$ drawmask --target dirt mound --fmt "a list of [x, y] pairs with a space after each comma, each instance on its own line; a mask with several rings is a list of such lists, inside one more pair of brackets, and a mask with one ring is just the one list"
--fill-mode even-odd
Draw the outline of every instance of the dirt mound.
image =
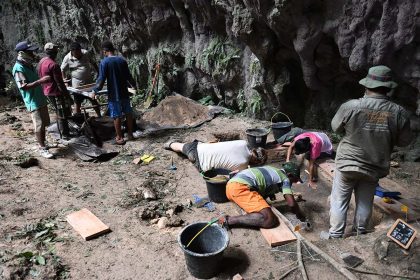
[[160, 102], [157, 107], [145, 113], [142, 117], [140, 126], [144, 129], [161, 127], [162, 128], [194, 127], [213, 118], [213, 115], [209, 108], [198, 103], [188, 98], [178, 95], [174, 96], [169, 96]]

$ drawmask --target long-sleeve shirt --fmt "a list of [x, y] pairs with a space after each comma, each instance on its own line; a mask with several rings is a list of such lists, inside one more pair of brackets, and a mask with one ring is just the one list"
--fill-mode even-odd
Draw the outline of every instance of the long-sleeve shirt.
[[108, 56], [103, 59], [100, 64], [99, 71], [99, 75], [97, 81], [97, 85], [94, 89], [95, 93], [102, 89], [102, 85], [106, 80], [107, 82], [108, 100], [113, 102], [123, 100], [129, 99], [129, 94], [127, 89], [128, 85], [135, 86], [135, 82], [130, 73], [126, 60], [119, 56]]
[[341, 171], [354, 171], [363, 173], [375, 178], [380, 178], [385, 177], [389, 172], [390, 156], [394, 146], [406, 146], [412, 141], [412, 135], [408, 113], [404, 108], [388, 100], [385, 95], [376, 94], [374, 95], [366, 95], [359, 99], [351, 100], [341, 105], [334, 117], [331, 123], [332, 129], [337, 132], [345, 132], [345, 136], [341, 141], [338, 148], [336, 158], [336, 167]]

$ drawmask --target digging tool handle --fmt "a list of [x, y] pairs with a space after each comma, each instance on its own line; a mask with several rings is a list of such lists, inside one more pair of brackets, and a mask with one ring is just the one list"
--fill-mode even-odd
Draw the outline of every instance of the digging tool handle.
[[160, 63], [156, 64], [155, 70], [155, 74], [152, 81], [152, 86], [148, 94], [148, 98], [152, 95], [154, 88], [156, 84], [157, 78], [160, 71], [160, 64], [158, 64]]

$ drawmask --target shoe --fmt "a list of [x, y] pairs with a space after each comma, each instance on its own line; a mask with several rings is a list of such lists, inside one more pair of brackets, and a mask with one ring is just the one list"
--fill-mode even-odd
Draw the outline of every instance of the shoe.
[[40, 148], [40, 150], [39, 151], [41, 156], [47, 159], [50, 159], [54, 157], [55, 156], [51, 153], [45, 148]]
[[49, 150], [51, 148], [56, 148], [58, 147], [58, 143], [51, 143], [45, 142], [45, 149]]
[[330, 233], [325, 231], [321, 231], [320, 235], [320, 239], [322, 240], [335, 239], [340, 239], [343, 237], [341, 236], [334, 236], [330, 235]]
[[139, 130], [138, 130], [134, 132], [133, 131], [133, 136], [134, 138], [138, 138], [144, 134]]

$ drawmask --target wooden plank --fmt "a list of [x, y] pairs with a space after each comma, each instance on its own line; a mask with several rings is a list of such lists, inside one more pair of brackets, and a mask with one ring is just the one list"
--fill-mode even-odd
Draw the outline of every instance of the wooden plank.
[[273, 247], [283, 245], [297, 240], [296, 236], [294, 235], [284, 222], [280, 221], [280, 225], [274, 228], [270, 229], [265, 229], [261, 228], [260, 230], [263, 236], [271, 247]]
[[110, 228], [107, 226], [92, 213], [87, 209], [82, 209], [82, 210], [72, 213], [67, 216], [67, 221], [86, 241], [108, 232], [110, 232]]

